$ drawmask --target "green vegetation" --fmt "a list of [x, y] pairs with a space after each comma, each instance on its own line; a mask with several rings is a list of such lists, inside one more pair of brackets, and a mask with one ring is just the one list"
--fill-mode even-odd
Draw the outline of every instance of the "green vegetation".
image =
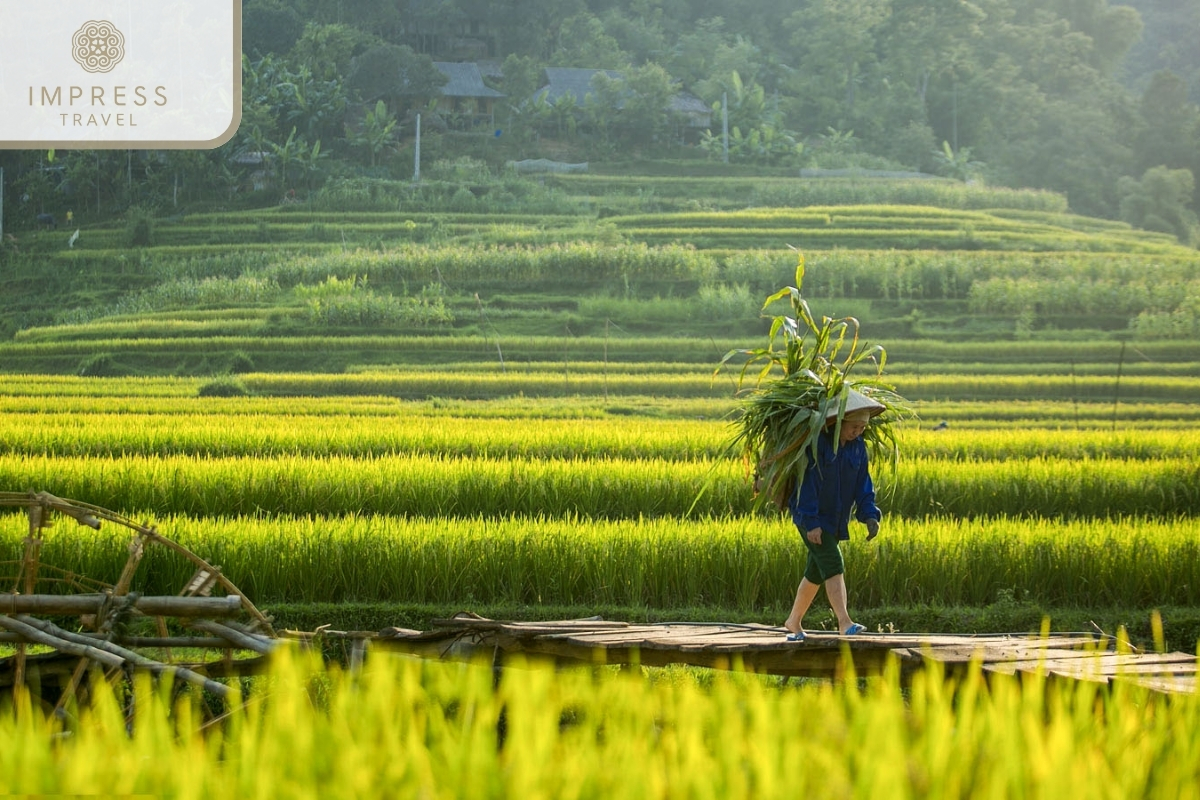
[[[0, 761], [14, 791], [31, 795], [84, 793], [112, 787], [131, 793], [267, 796], [309, 794], [326, 798], [374, 795], [382, 785], [398, 795], [519, 796], [776, 798], [794, 795], [796, 779], [779, 765], [803, 761], [820, 766], [822, 786], [813, 796], [961, 797], [1083, 794], [1157, 798], [1189, 797], [1200, 774], [1193, 735], [1199, 713], [1196, 696], [1158, 697], [1122, 678], [1112, 690], [1087, 681], [1063, 682], [982, 675], [978, 669], [948, 684], [938, 670], [916, 676], [910, 688], [902, 688], [897, 668], [864, 685], [848, 680], [833, 688], [739, 675], [702, 675], [671, 669], [645, 678], [603, 669], [559, 670], [525, 663], [498, 676], [487, 665], [446, 664], [380, 656], [361, 675], [328, 669], [303, 658], [282, 659], [269, 675], [270, 687], [244, 706], [234, 703], [214, 736], [194, 695], [177, 700], [139, 681], [128, 721], [116, 694], [101, 681], [98, 702], [65, 725], [25, 699], [0, 716]], [[814, 737], [779, 720], [819, 718], [839, 736]]]
[[[479, 457], [456, 459], [404, 454], [358, 458], [282, 456], [268, 457], [117, 456], [111, 457], [0, 456], [0, 484], [37, 488], [130, 513], [235, 514], [410, 514], [432, 516], [580, 515], [595, 518], [677, 515], [746, 514], [751, 504], [744, 467], [734, 463], [678, 462], [661, 459], [542, 459]], [[1015, 514], [1058, 517], [1129, 515], [1171, 516], [1189, 514], [1200, 502], [1200, 459], [1171, 457], [1149, 461], [1039, 458], [976, 462], [969, 465], [915, 457], [902, 462], [892, 480], [878, 482], [888, 493], [888, 511], [905, 516]], [[695, 499], [700, 486], [707, 487], [703, 497]]]
[[[696, 518], [574, 514], [548, 505], [491, 515], [470, 507], [471, 496], [432, 515], [398, 489], [394, 512], [339, 516], [335, 507], [323, 514], [297, 503], [295, 517], [264, 506], [257, 517], [155, 515], [162, 531], [223, 567], [223, 572], [260, 605], [352, 603], [627, 609], [635, 613], [694, 607], [772, 622], [785, 616], [803, 568], [796, 531], [789, 518], [736, 515]], [[854, 606], [872, 617], [892, 608], [960, 609], [1016, 602], [1038, 614], [1075, 607], [1083, 596], [1094, 611], [1195, 607], [1200, 600], [1196, 561], [1200, 556], [1200, 522], [1194, 517], [1120, 515], [1093, 503], [1066, 521], [1039, 515], [983, 514], [969, 520], [950, 509], [936, 517], [906, 514], [901, 503], [892, 502], [878, 546], [851, 542], [845, 549], [848, 575], [853, 577]], [[73, 529], [48, 534], [43, 553], [47, 562], [85, 576], [119, 573], [127, 555], [127, 538], [102, 532], [81, 543]], [[135, 589], [149, 593], [173, 593], [190, 578], [192, 568], [156, 554]], [[8, 515], [2, 526], [0, 560], [19, 557], [23, 519]], [[1195, 642], [1181, 641], [1192, 630], [1171, 631], [1179, 647], [1190, 648]], [[614, 480], [630, 491], [632, 481]], [[369, 625], [396, 624], [379, 618]]]
[[[712, 460], [724, 455], [733, 428], [722, 415], [696, 419], [697, 405], [687, 400], [635, 408], [594, 401], [590, 408], [581, 408], [582, 397], [547, 403], [524, 402], [521, 408], [509, 401], [401, 402], [380, 397], [195, 399], [55, 396], [0, 397], [0, 444], [6, 454], [91, 457], [183, 455], [205, 457], [343, 456], [361, 458], [406, 454], [445, 458], [482, 457], [544, 459], [663, 459], [671, 461]], [[904, 457], [961, 461], [999, 461], [1035, 458], [1145, 460], [1200, 457], [1200, 433], [1195, 430], [1149, 430], [1146, 419], [1122, 418], [1120, 431], [1109, 430], [1111, 409], [1105, 406], [1085, 430], [1028, 426], [996, 428], [1006, 420], [976, 412], [973, 427], [957, 422], [945, 431], [906, 425], [897, 432]], [[513, 430], [513, 419], [535, 416], [538, 424]], [[1172, 406], [1165, 405], [1156, 410], [1169, 419]], [[338, 425], [331, 429], [328, 418], [337, 417]]]
[[[913, 179], [575, 175], [490, 177], [485, 165], [462, 160], [441, 162], [431, 186], [384, 178], [328, 185], [303, 202], [249, 212], [204, 210], [154, 220], [153, 236], [131, 246], [128, 227], [145, 222], [144, 207], [127, 220], [89, 224], [69, 248], [57, 231], [25, 232], [0, 256], [0, 330], [14, 337], [0, 346], [4, 372], [69, 373], [93, 376], [317, 371], [336, 374], [364, 366], [430, 363], [664, 360], [641, 341], [683, 338], [742, 343], [766, 332], [759, 299], [792, 279], [794, 257], [786, 246], [802, 248], [808, 261], [805, 292], [816, 314], [870, 320], [866, 334], [890, 342], [902, 364], [907, 343], [924, 350], [929, 340], [961, 342], [1137, 342], [1140, 350], [1167, 340], [1192, 341], [1200, 329], [1200, 256], [1167, 234], [1136, 230], [1123, 223], [1069, 214], [1061, 195]], [[699, 364], [720, 356], [703, 348], [672, 346]], [[454, 208], [452, 186], [476, 199], [468, 207]], [[354, 189], [376, 200], [362, 205], [344, 193]], [[1068, 354], [1059, 363], [1084, 361]]]
[[[7, 372], [79, 373], [92, 357], [109, 357], [92, 375], [161, 374], [316, 370], [338, 373], [358, 365], [485, 361], [491, 362], [663, 360], [645, 340], [685, 337], [715, 341], [713, 348], [690, 348], [686, 360], [709, 363], [731, 339], [736, 347], [765, 332], [758, 298], [789, 280], [795, 259], [784, 249], [695, 249], [688, 244], [603, 243], [596, 227], [583, 239], [546, 244], [394, 243], [380, 249], [252, 250], [213, 244], [204, 256], [193, 247], [162, 246], [137, 253], [79, 250], [18, 258], [12, 262], [0, 308], [0, 321], [14, 329], [13, 342], [0, 344]], [[1073, 236], [1101, 252], [1016, 253], [1021, 234], [1006, 233], [999, 251], [814, 249], [807, 253], [806, 293], [816, 313], [870, 320], [867, 334], [887, 341], [902, 365], [914, 350], [931, 353], [956, 343], [1009, 341], [1011, 348], [1059, 347], [1061, 363], [1090, 361], [1097, 347], [1109, 347], [1118, 360], [1121, 339], [1139, 343], [1128, 362], [1167, 340], [1187, 342], [1198, 334], [1200, 258], [1176, 247], [1149, 242], [1115, 252], [1107, 234], [1059, 230], [1047, 236], [1066, 243]], [[710, 225], [693, 238], [719, 236], [720, 227]], [[915, 230], [901, 221], [895, 235], [910, 238]]]
[[[564, 616], [780, 622], [803, 566], [794, 525], [754, 507], [747, 466], [728, 454], [738, 410], [737, 360], [713, 372], [724, 353], [757, 345], [784, 304], [761, 299], [793, 278], [796, 246], [806, 254], [804, 290], [815, 320], [853, 318], [867, 349], [886, 343], [888, 362], [858, 364], [910, 400], [919, 417], [895, 429], [901, 461], [876, 477], [885, 524], [879, 540], [846, 544], [852, 607], [871, 627], [960, 632], [1127, 626], [1140, 643], [1193, 651], [1200, 634], [1200, 437], [1200, 258], [1194, 246], [1197, 112], [1184, 79], [1142, 69], [1136, 95], [1116, 83], [1138, 19], [1122, 6], [1052, 3], [1031, 13], [1008, 1], [928, 16], [914, 6], [820, 3], [733, 2], [714, 17], [699, 5], [543, 4], [536, 9], [458, 2], [354, 5], [255, 0], [246, 4], [243, 126], [229, 146], [208, 151], [0, 153], [6, 180], [0, 263], [0, 486], [48, 491], [145, 517], [214, 562], [284, 625], [365, 629], [427, 621], [463, 608], [512, 617]], [[510, 669], [494, 689], [490, 670], [393, 663], [356, 681], [282, 665], [264, 702], [235, 713], [217, 739], [196, 732], [197, 709], [139, 696], [133, 736], [111, 697], [61, 730], [18, 694], [16, 714], [0, 713], [10, 791], [40, 793], [170, 791], [232, 793], [367, 793], [386, 780], [398, 793], [611, 795], [635, 784], [649, 794], [769, 795], [797, 789], [786, 768], [801, 740], [836, 794], [921, 796], [1076, 791], [1179, 798], [1196, 785], [1195, 698], [1151, 699], [1121, 682], [1113, 690], [919, 678], [902, 694], [894, 676], [833, 689], [661, 672], [644, 681]], [[486, 122], [433, 104], [441, 78], [426, 53], [463, 47], [465, 24], [503, 61], [505, 98]], [[42, 556], [56, 566], [112, 581], [128, 553], [120, 536], [63, 525], [50, 530]], [[687, 131], [662, 111], [675, 77], [708, 105], [726, 96], [732, 122], [729, 165], [713, 132]], [[532, 101], [543, 65], [619, 68], [586, 103]], [[816, 713], [845, 735], [827, 755], [776, 723]], [[523, 174], [504, 162], [535, 156], [589, 162], [588, 174]], [[188, 577], [162, 561], [141, 572], [136, 590], [175, 593]], [[28, 522], [0, 516], [0, 559], [18, 553]], [[411, 181], [413, 113], [424, 113], [422, 180]], [[34, 230], [34, 214], [71, 210], [73, 229]], [[557, 24], [554, 40], [539, 38], [530, 14]], [[727, 742], [753, 742], [742, 759]]]
[[[655, 8], [632, 0], [591, 0], [587, 3], [438, 1], [358, 2], [350, 9], [307, 0], [248, 0], [243, 15], [242, 124], [231, 142], [210, 151], [128, 153], [80, 150], [0, 153], [11, 187], [4, 229], [26, 232], [40, 213], [73, 214], [89, 226], [115, 214], [126, 214], [121, 243], [140, 247], [160, 240], [165, 228], [153, 213], [300, 205], [338, 211], [408, 210], [553, 212], [564, 204], [515, 179], [509, 162], [540, 159], [588, 163], [587, 192], [606, 213], [729, 208], [698, 188], [706, 178], [737, 178], [741, 183], [730, 196], [761, 207], [876, 202], [983, 209], [1005, 205], [982, 198], [999, 196], [1033, 209], [1074, 212], [1120, 220], [1188, 244], [1196, 237], [1197, 54], [1187, 34], [1197, 27], [1191, 4], [1049, 3], [1033, 8], [1021, 0], [956, 5], [939, 11], [880, 2], [849, 10], [825, 1], [799, 7], [787, 0], [733, 0], [719, 7], [689, 2]], [[670, 208], [676, 190], [612, 185], [639, 172], [695, 182], [685, 190], [697, 208]], [[911, 177], [881, 199], [829, 178], [865, 174]], [[417, 114], [423, 115], [421, 186], [401, 186], [415, 174]], [[481, 72], [449, 78], [433, 61], [479, 64]], [[336, 228], [313, 226], [313, 240], [336, 241]], [[550, 175], [548, 186], [580, 185], [575, 176]], [[810, 178], [811, 187], [777, 186], [773, 179]], [[573, 83], [551, 74], [562, 67], [580, 70]]]

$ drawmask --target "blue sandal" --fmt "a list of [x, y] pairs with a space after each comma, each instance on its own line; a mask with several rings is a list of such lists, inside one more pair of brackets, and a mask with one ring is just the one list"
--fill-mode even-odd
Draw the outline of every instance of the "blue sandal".
[[806, 633], [802, 630], [793, 633], [789, 631], [784, 640], [791, 643], [804, 643], [806, 639]]
[[843, 633], [844, 636], [849, 636], [861, 634], [867, 632], [867, 628], [865, 626], [858, 623], [852, 623]]

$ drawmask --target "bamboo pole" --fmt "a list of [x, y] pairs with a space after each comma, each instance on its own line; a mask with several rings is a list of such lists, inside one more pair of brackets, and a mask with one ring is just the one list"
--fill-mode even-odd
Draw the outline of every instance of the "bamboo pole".
[[[28, 616], [21, 616], [19, 622], [36, 631], [57, 639], [68, 645], [85, 646], [92, 650], [101, 651], [105, 656], [118, 659], [114, 666], [121, 666], [125, 661], [135, 667], [149, 670], [156, 675], [170, 670], [179, 678], [187, 682], [204, 688], [223, 698], [229, 696], [230, 688], [191, 669], [160, 663], [108, 641], [90, 639], [86, 636], [65, 631], [51, 623]], [[52, 644], [60, 651], [64, 648]], [[95, 660], [102, 660], [94, 656], [88, 655]]]
[[[153, 596], [129, 597], [128, 603], [137, 611], [147, 616], [198, 617], [229, 616], [241, 611], [243, 599], [236, 594], [223, 597], [199, 597]], [[0, 594], [0, 614], [52, 614], [69, 616], [98, 613], [106, 601], [119, 599], [103, 593], [91, 593], [72, 595], [18, 595]]]
[[279, 644], [278, 640], [272, 640], [265, 637], [244, 633], [228, 626], [209, 620], [201, 620], [191, 622], [190, 627], [213, 634], [242, 649], [250, 650], [264, 655], [272, 652]]
[[[228, 649], [231, 644], [227, 639], [213, 637], [192, 637], [178, 636], [154, 637], [132, 636], [106, 639], [106, 635], [88, 632], [79, 634], [90, 639], [105, 639], [126, 647], [135, 648], [165, 648]], [[19, 634], [11, 632], [0, 632], [0, 643], [12, 644], [31, 643]]]
[[0, 615], [0, 627], [19, 633], [29, 641], [51, 647], [61, 652], [90, 659], [111, 667], [121, 667], [124, 663], [124, 658], [88, 643], [75, 642], [55, 636], [23, 621], [8, 616]]
[[56, 714], [64, 711], [71, 700], [75, 698], [75, 694], [81, 683], [89, 661], [85, 658], [80, 658], [66, 686], [61, 693], [58, 701], [54, 709]]
[[208, 649], [229, 649], [230, 643], [222, 638], [210, 637], [190, 637], [184, 636], [150, 637], [135, 636], [131, 637], [118, 637], [111, 640], [116, 644], [132, 648], [160, 648], [164, 649], [179, 648]]

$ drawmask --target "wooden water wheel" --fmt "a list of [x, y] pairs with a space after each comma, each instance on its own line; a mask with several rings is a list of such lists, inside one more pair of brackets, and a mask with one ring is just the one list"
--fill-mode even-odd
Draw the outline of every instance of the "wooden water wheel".
[[[88, 680], [100, 673], [111, 682], [126, 680], [133, 671], [145, 670], [155, 674], [171, 673], [178, 684], [193, 684], [224, 699], [230, 687], [213, 679], [259, 672], [279, 641], [270, 621], [219, 569], [157, 531], [156, 526], [141, 524], [109, 510], [42, 492], [0, 492], [0, 507], [27, 508], [28, 528], [18, 560], [0, 562], [0, 687], [29, 686], [44, 704], [54, 700], [56, 711], [87, 694]], [[124, 567], [111, 583], [98, 576], [84, 576], [42, 560], [44, 533], [57, 515], [97, 531], [105, 522], [125, 527], [131, 532]], [[132, 590], [140, 563], [151, 548], [161, 548], [169, 559], [182, 559], [195, 571], [175, 595], [148, 596]]]

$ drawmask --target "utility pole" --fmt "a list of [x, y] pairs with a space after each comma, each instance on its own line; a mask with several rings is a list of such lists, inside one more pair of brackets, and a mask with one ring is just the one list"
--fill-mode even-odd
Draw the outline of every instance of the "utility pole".
[[954, 151], [957, 155], [959, 149], [958, 140], [957, 111], [957, 79], [955, 75], [953, 82], [952, 89], [952, 138]]
[[413, 181], [416, 184], [420, 179], [420, 125], [421, 120], [419, 112], [416, 116], [415, 135], [414, 170]]
[[723, 92], [722, 99], [722, 121], [723, 143], [723, 163], [728, 163], [729, 157], [728, 115], [727, 100], [727, 92]]

